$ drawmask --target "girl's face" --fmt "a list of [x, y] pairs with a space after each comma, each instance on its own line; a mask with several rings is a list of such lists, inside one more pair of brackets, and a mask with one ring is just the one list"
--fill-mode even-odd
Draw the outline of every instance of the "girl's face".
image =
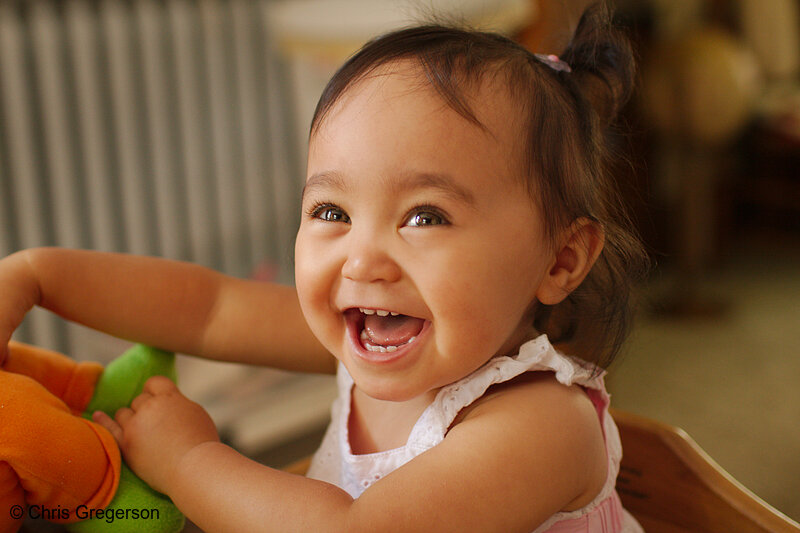
[[316, 337], [345, 365], [361, 391], [377, 399], [402, 401], [428, 394], [469, 374], [495, 355], [511, 353], [532, 334], [530, 310], [540, 284], [555, 261], [546, 243], [540, 215], [522, 184], [515, 111], [504, 90], [490, 84], [479, 90], [472, 106], [485, 131], [456, 113], [409, 68], [394, 64], [348, 89], [310, 141], [307, 178], [302, 203], [302, 220], [296, 243], [296, 284], [303, 312]]

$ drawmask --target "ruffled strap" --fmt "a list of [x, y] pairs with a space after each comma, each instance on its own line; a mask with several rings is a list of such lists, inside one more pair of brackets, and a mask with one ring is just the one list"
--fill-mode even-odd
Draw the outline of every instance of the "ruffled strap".
[[[441, 389], [433, 402], [420, 418], [411, 433], [408, 444], [421, 449], [426, 449], [440, 443], [460, 411], [485, 394], [492, 385], [503, 383], [529, 371], [548, 371], [553, 373], [557, 381], [567, 386], [576, 385], [583, 387], [596, 409], [605, 439], [608, 465], [606, 483], [594, 500], [581, 510], [569, 513], [556, 513], [544, 526], [549, 526], [561, 520], [576, 519], [593, 513], [607, 501], [612, 501], [615, 496], [614, 488], [622, 452], [618, 429], [607, 411], [610, 400], [604, 384], [604, 371], [580, 359], [559, 353], [551, 344], [545, 334], [521, 345], [518, 355], [496, 357], [465, 378]], [[544, 527], [536, 531], [548, 529]]]
[[495, 357], [467, 377], [441, 389], [433, 402], [418, 420], [409, 438], [409, 444], [425, 447], [433, 446], [442, 441], [448, 429], [461, 410], [482, 396], [491, 386], [508, 381], [528, 371], [552, 371], [558, 381], [567, 386], [575, 384], [598, 392], [594, 395], [603, 404], [598, 411], [604, 410], [608, 402], [603, 382], [603, 371], [577, 358], [566, 356], [556, 351], [545, 334], [522, 344], [518, 355]]

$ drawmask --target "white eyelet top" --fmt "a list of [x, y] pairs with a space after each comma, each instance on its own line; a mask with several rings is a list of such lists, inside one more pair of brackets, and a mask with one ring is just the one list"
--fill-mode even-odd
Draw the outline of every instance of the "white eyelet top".
[[307, 476], [334, 484], [356, 498], [372, 484], [420, 454], [441, 442], [460, 410], [482, 396], [492, 385], [505, 382], [525, 372], [534, 371], [552, 371], [560, 383], [569, 386], [575, 384], [583, 387], [595, 406], [604, 432], [608, 461], [608, 473], [605, 485], [595, 499], [585, 507], [576, 511], [557, 513], [536, 529], [535, 533], [579, 531], [586, 532], [642, 532], [641, 527], [621, 506], [615, 487], [622, 451], [617, 426], [607, 412], [609, 400], [604, 384], [604, 373], [582, 360], [561, 354], [554, 349], [544, 334], [522, 345], [517, 355], [495, 357], [467, 377], [442, 388], [414, 425], [406, 444], [402, 447], [375, 453], [356, 455], [351, 453], [348, 430], [353, 380], [343, 365], [339, 365], [337, 376], [339, 394], [332, 407], [331, 421], [320, 447], [314, 456]]

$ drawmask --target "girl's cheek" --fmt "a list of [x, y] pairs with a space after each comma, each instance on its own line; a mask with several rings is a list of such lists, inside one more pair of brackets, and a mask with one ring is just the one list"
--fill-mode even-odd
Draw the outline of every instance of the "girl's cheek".
[[319, 274], [312, 266], [306, 269], [298, 262], [295, 275], [295, 284], [302, 313], [315, 336], [323, 342], [326, 331], [324, 324], [326, 320], [326, 311], [329, 307], [330, 291], [326, 290]]
[[315, 278], [318, 274], [318, 269], [315, 268], [310, 256], [311, 254], [305, 238], [302, 242], [299, 238], [295, 253], [295, 285], [302, 304], [304, 300], [308, 300], [315, 283]]

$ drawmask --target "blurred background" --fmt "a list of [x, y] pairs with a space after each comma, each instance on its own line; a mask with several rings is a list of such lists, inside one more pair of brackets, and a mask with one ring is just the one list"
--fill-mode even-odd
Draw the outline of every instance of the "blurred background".
[[[509, 34], [536, 52], [560, 53], [586, 1], [511, 0], [0, 0], [0, 256], [31, 246], [54, 245], [165, 256], [200, 263], [237, 276], [292, 284], [292, 257], [310, 116], [324, 83], [343, 60], [371, 36], [436, 14]], [[655, 266], [650, 279], [640, 287], [638, 319], [631, 339], [607, 378], [615, 406], [683, 427], [734, 477], [785, 514], [800, 519], [800, 335], [800, 3], [794, 0], [619, 0], [617, 21], [628, 29], [640, 58], [640, 80], [613, 142], [621, 155], [616, 175]], [[181, 358], [179, 371], [184, 392], [207, 407], [227, 440], [246, 453], [276, 467], [313, 451], [324, 427], [335, 387], [329, 377], [296, 375]], [[109, 361], [128, 345], [36, 310], [29, 316], [14, 338], [65, 352], [78, 359]]]

